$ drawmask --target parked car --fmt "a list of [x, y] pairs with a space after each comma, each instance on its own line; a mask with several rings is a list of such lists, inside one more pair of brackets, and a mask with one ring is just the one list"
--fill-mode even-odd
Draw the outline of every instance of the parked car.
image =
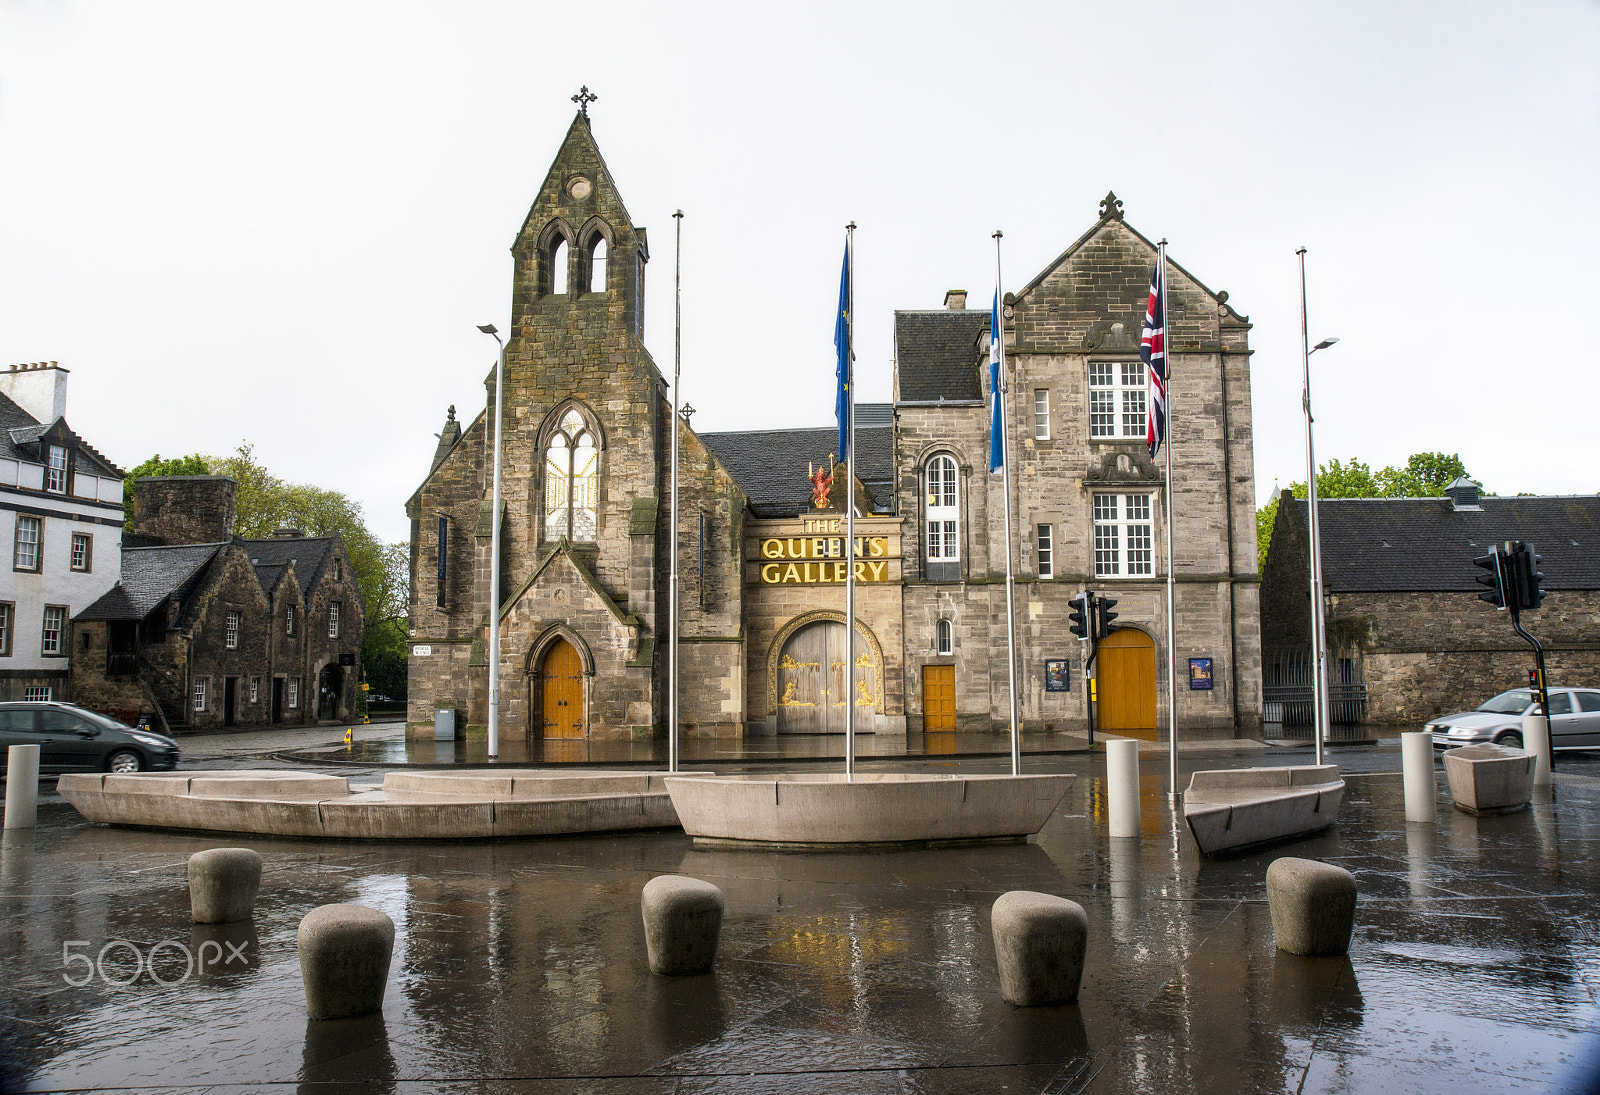
[[[1523, 744], [1522, 715], [1537, 712], [1537, 697], [1531, 689], [1521, 688], [1500, 693], [1474, 710], [1450, 715], [1429, 723], [1423, 728], [1431, 733], [1435, 750], [1489, 742], [1521, 748]], [[1600, 748], [1600, 689], [1548, 688], [1550, 706], [1549, 718], [1552, 747], [1558, 749], [1579, 749]]]
[[144, 729], [130, 727], [109, 717], [61, 702], [0, 702], [0, 769], [4, 768], [8, 746], [34, 743], [40, 746], [40, 772], [95, 771], [130, 773], [145, 770], [172, 770], [177, 766], [180, 748], [174, 739]]

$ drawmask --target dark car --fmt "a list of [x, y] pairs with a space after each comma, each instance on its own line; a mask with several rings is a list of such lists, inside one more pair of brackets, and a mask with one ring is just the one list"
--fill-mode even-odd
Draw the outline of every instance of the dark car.
[[[1536, 697], [1528, 687], [1504, 692], [1486, 701], [1476, 710], [1445, 716], [1427, 724], [1424, 729], [1432, 734], [1434, 749], [1440, 750], [1488, 742], [1522, 748], [1522, 715], [1537, 713]], [[1600, 689], [1560, 687], [1550, 687], [1548, 691], [1551, 746], [1556, 749], [1600, 749]]]
[[40, 772], [107, 771], [118, 773], [175, 769], [179, 758], [179, 745], [174, 739], [143, 729], [130, 727], [114, 719], [69, 704], [57, 702], [0, 702], [0, 768], [4, 768], [7, 749], [12, 745], [36, 744], [40, 746]]

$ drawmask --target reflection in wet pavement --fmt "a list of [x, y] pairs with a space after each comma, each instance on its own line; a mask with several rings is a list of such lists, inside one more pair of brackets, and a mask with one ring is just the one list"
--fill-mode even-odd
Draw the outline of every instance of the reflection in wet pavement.
[[[681, 833], [633, 833], [518, 842], [372, 846], [93, 828], [63, 805], [45, 804], [37, 832], [7, 834], [0, 848], [3, 1080], [35, 1090], [129, 1087], [328, 1090], [330, 1084], [393, 1092], [1361, 1092], [1580, 1091], [1600, 1036], [1600, 913], [1595, 902], [1600, 866], [1600, 780], [1566, 780], [1550, 802], [1520, 814], [1477, 819], [1443, 808], [1436, 826], [1406, 825], [1398, 776], [1353, 776], [1339, 827], [1295, 846], [1202, 865], [1167, 808], [1159, 779], [1147, 778], [1142, 841], [1107, 840], [1100, 780], [1081, 778], [1041, 836], [1028, 844], [831, 855], [695, 848]], [[988, 928], [991, 902], [1010, 888], [1060, 892], [1088, 908], [1092, 937], [1079, 1006], [1017, 1010], [1000, 1001]], [[293, 937], [300, 916], [317, 905], [344, 900], [383, 909], [398, 925], [394, 966], [382, 1016], [325, 1023], [307, 1022]], [[1282, 853], [1329, 859], [1354, 871], [1362, 894], [1349, 958], [1302, 959], [1275, 952], [1262, 886], [1266, 865]], [[638, 902], [643, 884], [656, 873], [689, 873], [722, 886], [728, 910], [715, 974], [664, 980], [647, 972]], [[236, 843], [258, 848], [267, 862], [254, 923], [201, 927], [188, 923], [184, 860], [199, 848]], [[1092, 761], [1062, 761], [1058, 768], [1093, 778]]]

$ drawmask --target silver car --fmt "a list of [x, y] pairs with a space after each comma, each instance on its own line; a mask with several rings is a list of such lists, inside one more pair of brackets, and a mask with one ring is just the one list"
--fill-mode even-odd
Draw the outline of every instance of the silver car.
[[[1474, 710], [1443, 717], [1427, 724], [1423, 729], [1431, 733], [1435, 750], [1489, 742], [1521, 748], [1523, 744], [1521, 719], [1524, 714], [1537, 713], [1536, 696], [1530, 689], [1522, 688], [1502, 692]], [[1549, 717], [1552, 748], [1559, 749], [1581, 749], [1600, 748], [1600, 690], [1576, 688], [1549, 688]]]

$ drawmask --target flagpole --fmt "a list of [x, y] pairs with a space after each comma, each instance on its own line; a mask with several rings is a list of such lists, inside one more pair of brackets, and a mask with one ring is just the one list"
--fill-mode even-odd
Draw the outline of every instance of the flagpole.
[[997, 229], [993, 234], [996, 251], [996, 329], [990, 334], [998, 348], [999, 384], [997, 396], [1000, 400], [1003, 486], [1004, 498], [1007, 640], [1009, 711], [1012, 775], [1020, 776], [1020, 731], [1018, 711], [1016, 637], [1014, 599], [1013, 548], [1013, 521], [1011, 511], [1011, 463], [1009, 457], [1009, 423], [1006, 395], [1009, 391], [1004, 350], [1004, 318], [1002, 290], [1000, 241], [1004, 233]]
[[1160, 290], [1164, 383], [1163, 390], [1165, 437], [1165, 463], [1167, 587], [1167, 636], [1169, 732], [1169, 800], [1175, 803], [1180, 799], [1178, 764], [1175, 656], [1175, 564], [1174, 547], [1175, 502], [1172, 485], [1172, 467], [1174, 435], [1172, 342], [1169, 323], [1171, 301], [1168, 292], [1167, 241], [1163, 238], [1159, 243]]
[[853, 781], [855, 773], [855, 695], [854, 691], [855, 663], [854, 629], [855, 617], [854, 495], [856, 446], [855, 435], [853, 374], [854, 370], [853, 335], [853, 314], [854, 270], [853, 234], [857, 225], [852, 221], [847, 224], [846, 260], [848, 293], [845, 316], [846, 352], [846, 421], [847, 439], [845, 501], [847, 510], [846, 547], [846, 660], [844, 679], [846, 714], [845, 764], [847, 780]]
[[675, 260], [675, 317], [674, 372], [672, 388], [670, 517], [669, 548], [669, 638], [668, 649], [669, 671], [668, 694], [668, 771], [676, 774], [679, 768], [679, 607], [678, 535], [679, 531], [679, 421], [681, 361], [681, 231], [683, 212], [679, 210], [674, 213], [676, 239]]

